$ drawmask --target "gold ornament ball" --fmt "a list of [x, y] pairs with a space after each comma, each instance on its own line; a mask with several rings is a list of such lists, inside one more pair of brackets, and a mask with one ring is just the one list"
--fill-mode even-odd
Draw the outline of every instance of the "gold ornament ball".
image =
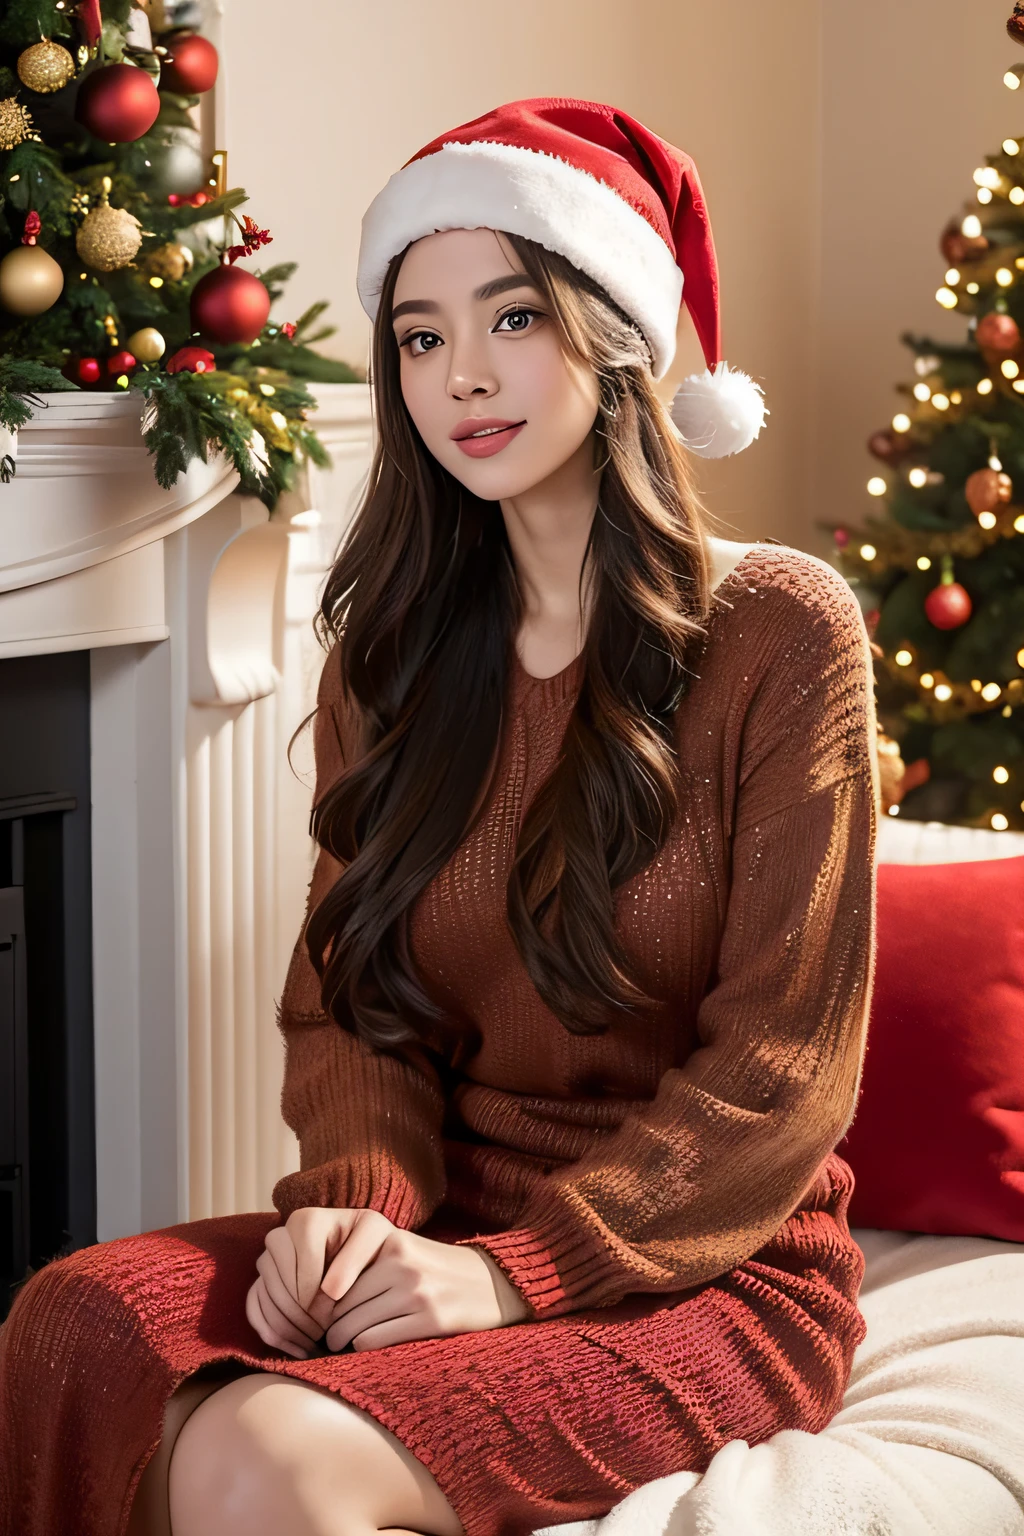
[[140, 221], [127, 210], [116, 208], [104, 203], [89, 212], [76, 234], [76, 250], [87, 266], [99, 271], [109, 272], [126, 266], [139, 250], [142, 238]]
[[176, 242], [170, 242], [158, 247], [148, 254], [145, 260], [145, 270], [148, 275], [158, 277], [165, 281], [180, 281], [187, 271], [192, 269], [194, 259], [192, 251], [187, 247]]
[[61, 294], [64, 283], [64, 275], [60, 266], [47, 252], [37, 245], [20, 245], [5, 255], [0, 264], [0, 305], [10, 313], [22, 316], [33, 316], [48, 310]]
[[165, 339], [155, 327], [150, 326], [139, 329], [128, 337], [126, 345], [128, 351], [134, 355], [139, 362], [147, 363], [157, 361], [163, 356], [166, 346]]
[[6, 151], [15, 148], [27, 138], [33, 127], [32, 116], [14, 97], [0, 100], [0, 150]]
[[59, 44], [48, 40], [44, 40], [27, 48], [19, 55], [16, 68], [19, 78], [26, 87], [39, 94], [46, 94], [58, 91], [72, 79], [75, 73], [75, 64], [71, 54]]

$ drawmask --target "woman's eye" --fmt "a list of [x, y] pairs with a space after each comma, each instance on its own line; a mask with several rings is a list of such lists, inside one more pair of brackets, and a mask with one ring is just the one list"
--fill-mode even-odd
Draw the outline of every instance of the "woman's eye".
[[[423, 355], [422, 353], [413, 349], [412, 343], [428, 338], [432, 337], [436, 340], [439, 340], [436, 333], [426, 332], [417, 332], [404, 339], [398, 346], [409, 346], [411, 356], [416, 356]], [[435, 350], [436, 348], [430, 347], [425, 350]]]
[[[521, 307], [502, 315], [499, 325], [506, 320], [514, 321], [524, 317], [537, 317], [539, 312], [525, 307]], [[516, 333], [526, 331], [532, 327], [525, 325], [513, 325], [510, 329]]]

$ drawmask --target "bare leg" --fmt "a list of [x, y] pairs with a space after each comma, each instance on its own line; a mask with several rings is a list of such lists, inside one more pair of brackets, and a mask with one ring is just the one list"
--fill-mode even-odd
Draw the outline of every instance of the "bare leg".
[[461, 1521], [425, 1466], [371, 1415], [344, 1402], [325, 1388], [260, 1371], [225, 1385], [194, 1409], [177, 1439], [168, 1475], [172, 1536], [340, 1536], [465, 1536]]
[[[223, 1374], [216, 1377], [188, 1377], [167, 1402], [165, 1411], [163, 1433], [160, 1444], [143, 1471], [133, 1504], [126, 1536], [172, 1536], [168, 1496], [168, 1469], [172, 1452], [178, 1436], [187, 1419], [204, 1399], [222, 1388], [229, 1377]], [[233, 1375], [249, 1374], [251, 1368], [238, 1366]]]

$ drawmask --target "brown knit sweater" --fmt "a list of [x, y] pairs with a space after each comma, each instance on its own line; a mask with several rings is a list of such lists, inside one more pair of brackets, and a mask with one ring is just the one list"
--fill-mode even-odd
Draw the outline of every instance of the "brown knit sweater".
[[[786, 546], [755, 544], [715, 589], [706, 636], [688, 662], [693, 676], [675, 717], [684, 809], [659, 856], [616, 894], [616, 924], [646, 990], [660, 1000], [650, 1015], [591, 1038], [570, 1034], [543, 1005], [514, 947], [505, 917], [505, 885], [522, 813], [554, 764], [582, 675], [582, 656], [553, 678], [536, 680], [514, 663], [493, 791], [475, 829], [417, 901], [410, 916], [411, 950], [427, 991], [470, 1023], [469, 1048], [444, 1085], [428, 1052], [408, 1046], [400, 1060], [374, 1050], [324, 1016], [303, 941], [297, 945], [280, 1006], [287, 1058], [281, 1111], [301, 1142], [301, 1170], [278, 1181], [272, 1199], [283, 1217], [303, 1206], [374, 1208], [407, 1229], [420, 1229], [442, 1204], [464, 1217], [470, 1241], [490, 1253], [540, 1318], [608, 1305], [633, 1292], [677, 1293], [725, 1273], [765, 1245], [794, 1211], [813, 1206], [819, 1169], [852, 1120], [859, 1085], [874, 969], [874, 863], [879, 796], [871, 658], [862, 613], [846, 581], [824, 561]], [[336, 776], [354, 740], [335, 650], [324, 667], [314, 736], [319, 788]], [[336, 878], [339, 865], [321, 851], [309, 894], [313, 905]]]

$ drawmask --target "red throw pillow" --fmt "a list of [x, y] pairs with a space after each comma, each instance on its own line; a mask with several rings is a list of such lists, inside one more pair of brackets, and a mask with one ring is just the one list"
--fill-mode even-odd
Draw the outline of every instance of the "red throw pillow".
[[877, 960], [865, 1063], [855, 1120], [837, 1150], [853, 1169], [856, 1184], [849, 1210], [850, 1225], [941, 1234], [982, 1235], [1024, 1243], [1024, 857], [927, 865], [877, 865]]

